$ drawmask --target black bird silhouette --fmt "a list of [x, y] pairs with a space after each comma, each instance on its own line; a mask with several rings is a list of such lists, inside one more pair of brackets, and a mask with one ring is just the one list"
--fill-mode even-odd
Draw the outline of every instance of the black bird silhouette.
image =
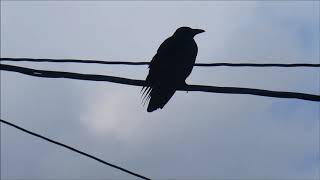
[[151, 61], [149, 67], [149, 73], [146, 79], [146, 85], [142, 89], [143, 93], [142, 94], [144, 103], [149, 100], [147, 111], [151, 112], [159, 108], [163, 108], [173, 95], [178, 88], [186, 84], [185, 80], [190, 74], [193, 68], [196, 58], [198, 50], [197, 43], [193, 40], [194, 36], [205, 31], [201, 29], [193, 29], [189, 27], [181, 27], [176, 30], [174, 34], [163, 42], [158, 49], [157, 52]]

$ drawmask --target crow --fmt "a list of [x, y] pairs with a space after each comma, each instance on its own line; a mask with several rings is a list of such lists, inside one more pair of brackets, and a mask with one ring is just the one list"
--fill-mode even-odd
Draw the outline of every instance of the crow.
[[149, 100], [147, 111], [151, 112], [160, 108], [162, 109], [165, 105], [170, 99], [178, 88], [187, 84], [185, 81], [190, 74], [194, 66], [198, 50], [197, 44], [194, 39], [194, 36], [205, 31], [201, 29], [193, 29], [189, 27], [181, 27], [176, 30], [172, 36], [168, 38], [161, 44], [156, 53], [152, 59], [149, 65], [149, 72], [146, 78], [145, 82], [145, 86], [141, 90], [143, 98], [144, 104]]

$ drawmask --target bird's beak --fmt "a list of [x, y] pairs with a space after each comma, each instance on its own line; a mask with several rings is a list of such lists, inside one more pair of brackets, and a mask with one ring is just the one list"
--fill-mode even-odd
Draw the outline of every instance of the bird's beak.
[[195, 35], [205, 32], [205, 30], [199, 29], [193, 29]]

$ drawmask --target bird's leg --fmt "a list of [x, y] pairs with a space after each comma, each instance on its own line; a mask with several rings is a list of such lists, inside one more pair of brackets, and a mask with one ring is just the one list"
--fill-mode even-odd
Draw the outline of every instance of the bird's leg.
[[[184, 81], [183, 86], [186, 87], [189, 85]], [[186, 90], [187, 92], [188, 94], [188, 90]]]

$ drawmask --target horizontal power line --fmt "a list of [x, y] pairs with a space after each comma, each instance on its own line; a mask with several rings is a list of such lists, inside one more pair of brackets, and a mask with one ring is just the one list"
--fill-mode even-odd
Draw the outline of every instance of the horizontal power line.
[[[142, 86], [146, 85], [144, 80], [138, 80], [119, 77], [103, 75], [85, 74], [76, 73], [70, 72], [52, 71], [44, 70], [40, 70], [22, 67], [4, 64], [0, 64], [0, 70], [15, 72], [21, 73], [27, 75], [39, 77], [50, 78], [62, 78], [82, 80], [99, 81], [104, 81], [135, 86]], [[320, 95], [306, 94], [307, 93], [289, 92], [275, 91], [259, 89], [248, 88], [232, 87], [205, 86], [201, 85], [188, 85], [178, 88], [178, 90], [183, 91], [196, 91], [216, 93], [241, 94], [255, 95], [262, 96], [282, 98], [292, 98], [311, 101], [316, 101], [320, 102]]]
[[0, 119], [0, 122], [15, 128], [31, 135], [42, 139], [54, 144], [61, 146], [70, 150], [73, 151], [97, 161], [101, 163], [114, 168], [122, 171], [132, 175], [143, 179], [150, 180], [149, 178], [143, 176], [128, 170], [121, 167], [107, 162], [94, 156], [84, 152], [72, 147], [56, 141], [48, 138], [39, 134], [33, 132], [25, 129], [10, 122]]
[[[91, 60], [86, 60], [66, 59], [44, 59], [24, 58], [0, 58], [0, 61], [4, 61], [21, 62], [25, 61], [28, 62], [44, 62], [65, 63], [79, 63], [100, 64], [121, 65], [149, 65], [149, 62], [133, 62], [115, 61], [111, 61]], [[220, 66], [242, 67], [320, 67], [320, 64], [308, 64], [304, 63], [290, 64], [264, 63], [263, 64], [249, 63], [197, 63], [193, 66], [205, 67]]]

